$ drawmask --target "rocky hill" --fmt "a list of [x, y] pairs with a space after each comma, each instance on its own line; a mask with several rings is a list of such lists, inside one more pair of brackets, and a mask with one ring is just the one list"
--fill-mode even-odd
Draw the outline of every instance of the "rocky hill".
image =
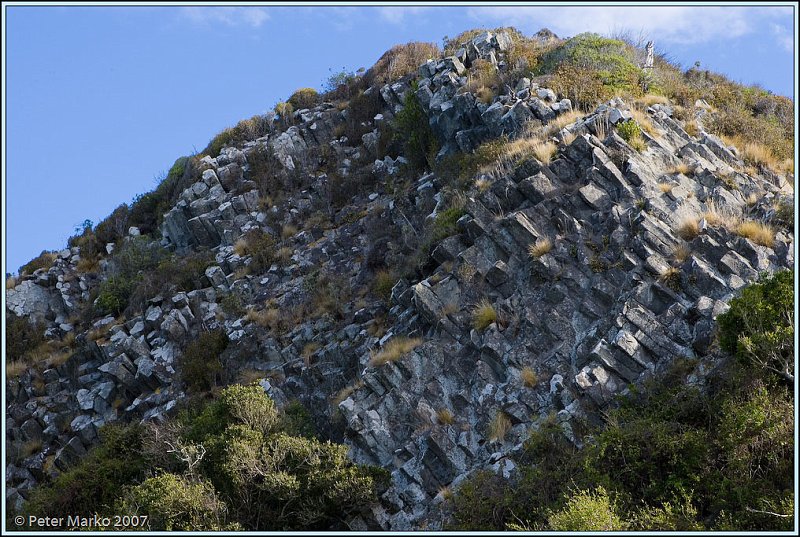
[[[651, 93], [668, 67], [656, 65], [633, 90], [612, 98], [614, 87], [599, 85], [600, 106], [580, 91], [565, 91], [566, 68], [537, 75], [527, 54], [538, 53], [539, 64], [568, 66], [574, 46], [546, 31], [526, 39], [511, 31], [467, 33], [439, 58], [423, 47], [397, 48], [385, 63], [323, 95], [299, 92], [272, 115], [257, 116], [221, 133], [202, 154], [178, 160], [161, 187], [71, 239], [71, 247], [44, 255], [7, 286], [6, 477], [8, 508], [21, 511], [30, 493], [78, 463], [95, 443], [105, 423], [164, 422], [189, 402], [216, 393], [219, 386], [257, 381], [281, 409], [297, 401], [306, 409], [320, 437], [347, 444], [352, 461], [388, 469], [392, 481], [374, 505], [346, 521], [350, 529], [441, 529], [445, 498], [478, 469], [513, 478], [524, 442], [549, 419], [577, 449], [586, 442], [579, 429], [603, 421], [604, 412], [620, 399], [663, 377], [677, 360], [692, 364], [680, 382], [701, 383], [726, 357], [715, 342], [716, 319], [758, 275], [794, 267], [793, 174], [711, 133], [723, 111], [700, 92], [684, 102]], [[226, 340], [218, 355], [208, 357], [190, 344], [217, 333]], [[397, 77], [399, 59], [415, 64]]]

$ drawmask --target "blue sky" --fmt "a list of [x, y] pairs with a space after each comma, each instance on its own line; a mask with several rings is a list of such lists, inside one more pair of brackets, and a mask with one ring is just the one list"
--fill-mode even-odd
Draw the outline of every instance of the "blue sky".
[[589, 30], [604, 34], [626, 29], [655, 40], [657, 48], [688, 68], [698, 59], [703, 66], [747, 84], [757, 83], [773, 92], [794, 98], [795, 15], [791, 7], [712, 6], [606, 7], [502, 7], [483, 4], [479, 6], [337, 6], [297, 7], [256, 6], [238, 7], [96, 6], [92, 7], [4, 5], [5, 104], [6, 272], [12, 272], [45, 249], [61, 249], [78, 224], [88, 218], [97, 223], [117, 206], [154, 187], [157, 176], [168, 169], [177, 157], [201, 150], [217, 132], [255, 114], [263, 113], [301, 86], [320, 87], [332, 70], [367, 68], [390, 46], [411, 41], [437, 41], [470, 28], [514, 25], [528, 35], [546, 26], [563, 38]]

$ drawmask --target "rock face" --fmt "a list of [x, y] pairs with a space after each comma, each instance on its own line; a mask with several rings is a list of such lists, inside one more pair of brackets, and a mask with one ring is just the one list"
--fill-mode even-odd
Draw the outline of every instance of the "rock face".
[[[202, 159], [197, 180], [185, 189], [163, 219], [160, 242], [180, 255], [198, 247], [212, 248], [216, 261], [204, 270], [205, 288], [150, 298], [140, 316], [94, 320], [66, 361], [48, 368], [32, 368], [7, 382], [8, 501], [18, 508], [32, 486], [76, 462], [96, 440], [98, 427], [113, 421], [163, 420], [185, 395], [176, 366], [186, 344], [204, 330], [222, 328], [232, 342], [221, 358], [230, 382], [252, 372], [280, 406], [295, 398], [310, 410], [322, 434], [350, 445], [353, 460], [382, 466], [392, 471], [392, 484], [369, 519], [353, 521], [354, 527], [390, 530], [440, 529], [436, 499], [442, 487], [455, 487], [474, 470], [490, 468], [509, 476], [514, 470], [510, 459], [541, 420], [554, 412], [566, 436], [572, 439], [572, 419], [595, 416], [619, 394], [662, 372], [676, 357], [698, 358], [700, 373], [712, 366], [713, 319], [726, 310], [726, 302], [760, 273], [793, 266], [793, 234], [778, 230], [771, 246], [756, 243], [711, 220], [712, 210], [768, 221], [774, 203], [785, 198], [776, 181], [746, 174], [739, 159], [713, 135], [688, 135], [667, 105], [655, 105], [646, 111], [655, 135], [645, 134], [646, 150], [635, 152], [613, 129], [601, 140], [597, 126], [631, 120], [628, 105], [617, 98], [556, 132], [557, 152], [548, 164], [529, 156], [484, 178], [488, 188], [471, 188], [462, 196], [463, 211], [449, 237], [435, 241], [405, 278], [398, 269], [387, 300], [370, 291], [381, 267], [400, 267], [411, 257], [423, 231], [445, 209], [446, 182], [434, 173], [410, 178], [409, 188], [397, 194], [398, 177], [407, 178], [404, 157], [375, 159], [380, 123], [400, 111], [411, 83], [406, 79], [368, 90], [380, 94], [383, 108], [360, 141], [337, 136], [348, 115], [329, 103], [295, 113], [295, 125]], [[422, 64], [416, 93], [442, 146], [439, 157], [471, 150], [502, 135], [518, 136], [532, 120], [545, 124], [571, 109], [571, 103], [524, 78], [488, 105], [463, 90], [467, 71], [478, 58], [501, 67], [511, 37], [487, 32], [472, 38], [454, 56]], [[79, 272], [80, 251], [76, 248], [61, 253], [52, 268], [27, 277], [6, 292], [8, 307], [14, 314], [46, 323], [49, 337], [58, 339], [73, 329], [68, 319], [87, 303], [100, 277]], [[282, 234], [283, 260], [253, 273], [253, 259], [234, 246], [249, 230], [260, 229], [278, 238], [291, 224], [302, 231]], [[265, 151], [274, 158], [284, 196], [267, 209], [253, 179], [254, 156]], [[398, 337], [422, 338], [414, 350], [382, 365], [373, 365], [372, 357]], [[485, 300], [494, 310], [494, 322], [475, 324], [472, 310]], [[502, 415], [511, 423], [504, 435], [490, 435], [491, 422]], [[334, 198], [332, 189], [355, 176], [359, 187]], [[226, 306], [234, 300], [252, 309], [253, 316]], [[536, 386], [523, 383], [523, 371], [536, 373]], [[275, 321], [258, 321], [266, 310], [279, 312]], [[42, 444], [34, 454], [22, 450], [30, 441]], [[693, 170], [691, 177], [675, 172], [681, 163]], [[687, 220], [697, 223], [694, 233], [681, 231]], [[548, 30], [537, 37], [544, 41], [556, 39]]]

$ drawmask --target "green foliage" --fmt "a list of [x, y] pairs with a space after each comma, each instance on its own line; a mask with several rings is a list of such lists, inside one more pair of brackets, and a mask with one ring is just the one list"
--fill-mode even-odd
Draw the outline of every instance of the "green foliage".
[[402, 143], [404, 147], [404, 154], [408, 161], [410, 169], [416, 173], [429, 169], [439, 148], [439, 143], [430, 127], [427, 114], [416, 96], [417, 85], [415, 81], [406, 95], [403, 108], [395, 117], [394, 128], [396, 136]]
[[64, 517], [65, 513], [90, 517], [96, 513], [109, 513], [116, 498], [120, 496], [125, 485], [141, 478], [144, 474], [147, 462], [143, 458], [141, 452], [141, 427], [137, 425], [122, 426], [109, 424], [100, 429], [100, 443], [90, 450], [87, 456], [75, 466], [60, 474], [53, 482], [41, 485], [33, 490], [23, 512], [24, 515]]
[[118, 315], [128, 308], [130, 299], [138, 285], [159, 265], [166, 254], [164, 250], [144, 236], [128, 238], [120, 247], [116, 249], [110, 259], [111, 263], [111, 276], [100, 284], [98, 297], [94, 305], [99, 313]]
[[119, 315], [127, 308], [128, 302], [135, 286], [135, 282], [130, 279], [122, 277], [111, 277], [102, 282], [99, 288], [99, 294], [95, 302], [95, 306], [99, 313], [106, 315], [110, 314], [115, 316]]
[[451, 207], [438, 213], [434, 221], [434, 236], [433, 240], [437, 241], [457, 233], [456, 222], [465, 214], [465, 210], [461, 207], [455, 206], [457, 207]]
[[502, 156], [509, 140], [504, 136], [482, 144], [472, 153], [455, 153], [445, 157], [435, 164], [434, 170], [437, 175], [442, 177], [449, 183], [453, 183], [463, 187], [468, 186], [477, 172], [481, 167], [495, 163]]
[[208, 390], [216, 385], [218, 376], [222, 371], [222, 364], [219, 357], [226, 348], [229, 341], [224, 331], [220, 330], [203, 332], [187, 346], [178, 364], [182, 377], [189, 390], [193, 392]]
[[593, 491], [585, 490], [576, 492], [567, 500], [567, 504], [560, 510], [552, 513], [548, 518], [548, 522], [551, 529], [557, 531], [617, 531], [624, 530], [626, 526], [621, 519], [613, 502], [609, 497], [608, 493], [602, 486]]
[[303, 404], [296, 400], [285, 406], [279, 422], [279, 429], [286, 432], [289, 436], [296, 436], [308, 438], [317, 438], [317, 431], [309, 411]]
[[204, 481], [193, 481], [186, 477], [168, 473], [149, 478], [140, 484], [131, 488], [117, 505], [115, 512], [130, 515], [148, 515], [148, 531], [212, 531], [242, 529], [236, 526], [228, 527], [224, 525], [227, 509], [225, 503], [220, 500], [211, 484]]
[[57, 255], [53, 252], [47, 251], [42, 251], [39, 256], [38, 256], [19, 268], [19, 274], [33, 274], [36, 270], [43, 269], [48, 270], [54, 263]]
[[192, 421], [187, 437], [208, 447], [208, 453], [200, 468], [212, 481], [245, 529], [332, 529], [346, 516], [364, 509], [374, 500], [379, 482], [386, 480], [385, 472], [354, 466], [347, 457], [347, 447], [320, 441], [312, 437], [291, 436], [283, 432], [285, 427], [308, 431], [305, 413], [295, 405], [285, 416], [279, 416], [272, 402], [258, 385], [246, 386], [232, 386], [225, 389], [218, 400], [207, 407]]
[[313, 108], [319, 101], [319, 94], [314, 88], [302, 88], [295, 91], [288, 99], [288, 103], [291, 104], [294, 110], [299, 110]]
[[[122, 514], [148, 516], [151, 531], [278, 530], [320, 530], [341, 529], [348, 516], [366, 512], [388, 484], [389, 473], [379, 468], [356, 466], [348, 460], [348, 447], [314, 439], [307, 411], [299, 404], [289, 404], [281, 414], [261, 387], [233, 385], [222, 390], [216, 400], [182, 411], [178, 419], [151, 425], [147, 435], [143, 435], [142, 426], [105, 426], [101, 431], [101, 441], [83, 460], [49, 484], [40, 485], [32, 491], [23, 515], [62, 517], [66, 514], [84, 516]], [[165, 457], [167, 447], [176, 448], [170, 453], [187, 462], [186, 454], [191, 454], [194, 461], [181, 476], [176, 473], [178, 466]], [[206, 336], [198, 339], [198, 345], [221, 348], [220, 336]]]
[[629, 120], [621, 123], [617, 126], [617, 131], [622, 138], [627, 142], [629, 142], [635, 138], [641, 136], [641, 130], [639, 126], [634, 120]]
[[793, 281], [794, 273], [790, 271], [781, 271], [769, 277], [762, 277], [759, 283], [746, 288], [740, 297], [732, 300], [729, 311], [718, 318], [720, 329], [720, 342], [723, 349], [736, 355], [739, 359], [775, 373], [788, 382], [794, 382], [794, 304]]
[[35, 348], [45, 341], [44, 332], [46, 327], [41, 323], [33, 322], [27, 318], [18, 316], [10, 311], [6, 311], [6, 327], [5, 338], [6, 360], [10, 362], [23, 360], [27, 352]]
[[582, 67], [569, 63], [563, 63], [554, 70], [549, 86], [559, 95], [570, 99], [574, 106], [579, 109], [586, 110], [592, 109], [597, 103], [607, 101], [611, 95], [611, 91], [603, 83], [598, 72], [590, 67]]
[[586, 33], [573, 37], [543, 56], [537, 68], [537, 74], [555, 73], [556, 83], [554, 89], [563, 95], [572, 95], [580, 106], [587, 107], [598, 103], [612, 94], [621, 93], [637, 96], [641, 94], [641, 81], [642, 73], [636, 64], [636, 52], [633, 47], [620, 40], [606, 38], [596, 34]]

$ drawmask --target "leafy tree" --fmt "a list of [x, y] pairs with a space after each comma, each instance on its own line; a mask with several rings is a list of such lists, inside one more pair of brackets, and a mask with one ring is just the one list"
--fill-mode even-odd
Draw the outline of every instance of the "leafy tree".
[[193, 481], [186, 477], [169, 473], [165, 473], [158, 476], [149, 478], [140, 484], [129, 489], [121, 501], [117, 502], [115, 512], [130, 515], [147, 515], [148, 531], [213, 531], [242, 529], [235, 524], [229, 526], [224, 523], [228, 508], [219, 498], [212, 485], [205, 481]]
[[404, 108], [395, 116], [395, 130], [397, 138], [403, 143], [405, 156], [412, 171], [419, 172], [431, 168], [433, 160], [439, 148], [439, 143], [429, 125], [428, 115], [416, 95], [418, 86], [415, 81], [405, 95]]
[[750, 286], [743, 291], [741, 297], [731, 300], [729, 311], [718, 318], [720, 329], [720, 342], [723, 349], [734, 354], [739, 358], [775, 373], [785, 380], [788, 384], [793, 385], [795, 376], [794, 365], [794, 300], [793, 283], [794, 273], [790, 271], [781, 271], [769, 277], [762, 277], [758, 284]]

